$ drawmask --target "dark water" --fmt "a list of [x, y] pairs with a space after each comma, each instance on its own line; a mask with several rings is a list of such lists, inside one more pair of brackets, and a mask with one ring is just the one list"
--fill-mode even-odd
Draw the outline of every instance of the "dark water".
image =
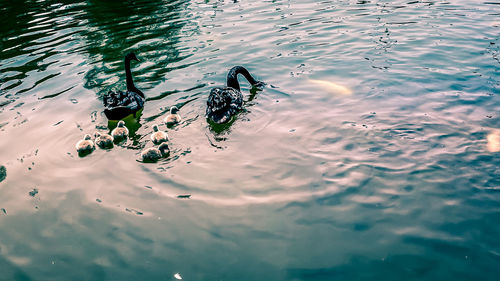
[[[178, 280], [306, 280], [500, 280], [500, 175], [499, 168], [500, 108], [500, 8], [499, 1], [186, 1], [25, 1], [1, 0], [0, 107], [0, 184], [0, 280]], [[125, 89], [123, 55], [133, 50], [142, 61], [132, 65], [136, 84], [149, 99], [128, 143], [108, 151], [98, 150], [80, 159], [73, 145], [87, 133], [109, 130], [102, 106], [102, 95], [112, 88]], [[241, 81], [247, 108], [230, 127], [221, 132], [210, 129], [203, 114], [210, 87], [224, 84], [228, 68], [242, 64], [268, 87], [251, 96], [248, 83]], [[137, 162], [142, 148], [152, 146], [149, 137], [154, 123], [160, 123], [171, 105], [178, 105], [183, 123], [169, 131], [171, 157], [153, 165]]]

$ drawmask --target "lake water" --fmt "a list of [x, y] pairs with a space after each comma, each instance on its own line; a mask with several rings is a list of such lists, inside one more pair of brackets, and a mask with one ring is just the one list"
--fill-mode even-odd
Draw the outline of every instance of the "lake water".
[[[1, 17], [0, 88], [0, 196], [0, 280], [330, 280], [499, 280], [500, 272], [500, 98], [500, 1], [326, 1], [203, 1], [199, 0], [157, 1], [24, 1], [4, 0], [0, 2]], [[74, 145], [87, 133], [112, 129], [103, 113], [102, 97], [110, 88], [125, 89], [123, 56], [133, 50], [141, 61], [131, 63], [136, 85], [148, 96], [143, 113], [136, 124], [127, 124], [133, 133], [127, 143], [107, 151], [98, 149], [86, 157], [78, 157]], [[258, 79], [268, 83], [262, 91], [251, 93], [249, 84], [240, 76], [246, 107], [231, 125], [219, 131], [209, 126], [204, 115], [209, 89], [224, 84], [228, 70], [234, 65], [243, 65]], [[170, 135], [171, 156], [152, 165], [139, 162], [141, 149], [153, 146], [149, 137], [156, 123]], [[184, 122], [169, 130], [161, 122], [172, 104], [178, 106]]]

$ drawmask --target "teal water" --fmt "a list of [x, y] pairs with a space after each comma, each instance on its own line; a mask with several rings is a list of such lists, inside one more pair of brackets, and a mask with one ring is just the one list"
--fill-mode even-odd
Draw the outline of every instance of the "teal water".
[[[500, 5], [499, 1], [279, 1], [97, 1], [22, 1], [1, 0], [0, 90], [0, 280], [177, 280], [315, 280], [498, 280], [500, 273], [500, 117]], [[135, 83], [148, 96], [145, 108], [128, 142], [109, 151], [99, 150], [79, 158], [73, 145], [87, 133], [110, 131], [103, 112], [102, 97], [110, 88], [125, 89], [123, 55], [133, 50], [142, 61], [132, 64]], [[240, 79], [246, 101], [244, 110], [226, 130], [214, 131], [207, 123], [203, 113], [210, 88], [224, 84], [228, 69], [241, 64], [268, 86], [252, 96], [248, 83]], [[184, 122], [169, 131], [171, 156], [153, 165], [138, 162], [141, 149], [153, 146], [149, 139], [154, 124], [161, 123], [171, 105], [178, 106]]]

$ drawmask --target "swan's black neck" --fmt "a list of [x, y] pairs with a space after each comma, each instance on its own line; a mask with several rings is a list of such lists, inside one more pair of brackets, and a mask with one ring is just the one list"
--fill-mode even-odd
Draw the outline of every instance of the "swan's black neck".
[[227, 86], [233, 88], [237, 90], [240, 90], [239, 81], [238, 83], [237, 76], [239, 74], [241, 74], [247, 79], [250, 84], [254, 85], [258, 83], [250, 74], [247, 69], [241, 66], [234, 66], [229, 72], [227, 78]]
[[131, 59], [126, 56], [125, 59], [125, 66], [126, 78], [126, 82], [127, 90], [133, 92], [137, 93], [143, 97], [144, 97], [144, 95], [141, 91], [136, 88], [133, 82], [130, 66], [130, 61]]

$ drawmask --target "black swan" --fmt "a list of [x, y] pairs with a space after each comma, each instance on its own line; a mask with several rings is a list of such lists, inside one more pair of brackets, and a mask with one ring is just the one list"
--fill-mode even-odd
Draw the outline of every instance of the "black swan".
[[104, 113], [109, 120], [120, 120], [132, 114], [135, 118], [137, 112], [143, 108], [145, 100], [144, 94], [138, 89], [134, 85], [130, 68], [130, 61], [133, 60], [139, 61], [133, 51], [125, 56], [125, 65], [127, 92], [117, 91], [109, 91], [107, 95], [102, 99], [105, 107]]
[[213, 88], [210, 93], [207, 102], [206, 114], [209, 120], [215, 123], [220, 124], [230, 121], [232, 116], [242, 109], [243, 102], [243, 98], [237, 78], [237, 74], [242, 74], [252, 86], [263, 86], [264, 83], [256, 80], [251, 76], [247, 69], [241, 66], [234, 66], [229, 72], [227, 76], [227, 87], [223, 88]]

